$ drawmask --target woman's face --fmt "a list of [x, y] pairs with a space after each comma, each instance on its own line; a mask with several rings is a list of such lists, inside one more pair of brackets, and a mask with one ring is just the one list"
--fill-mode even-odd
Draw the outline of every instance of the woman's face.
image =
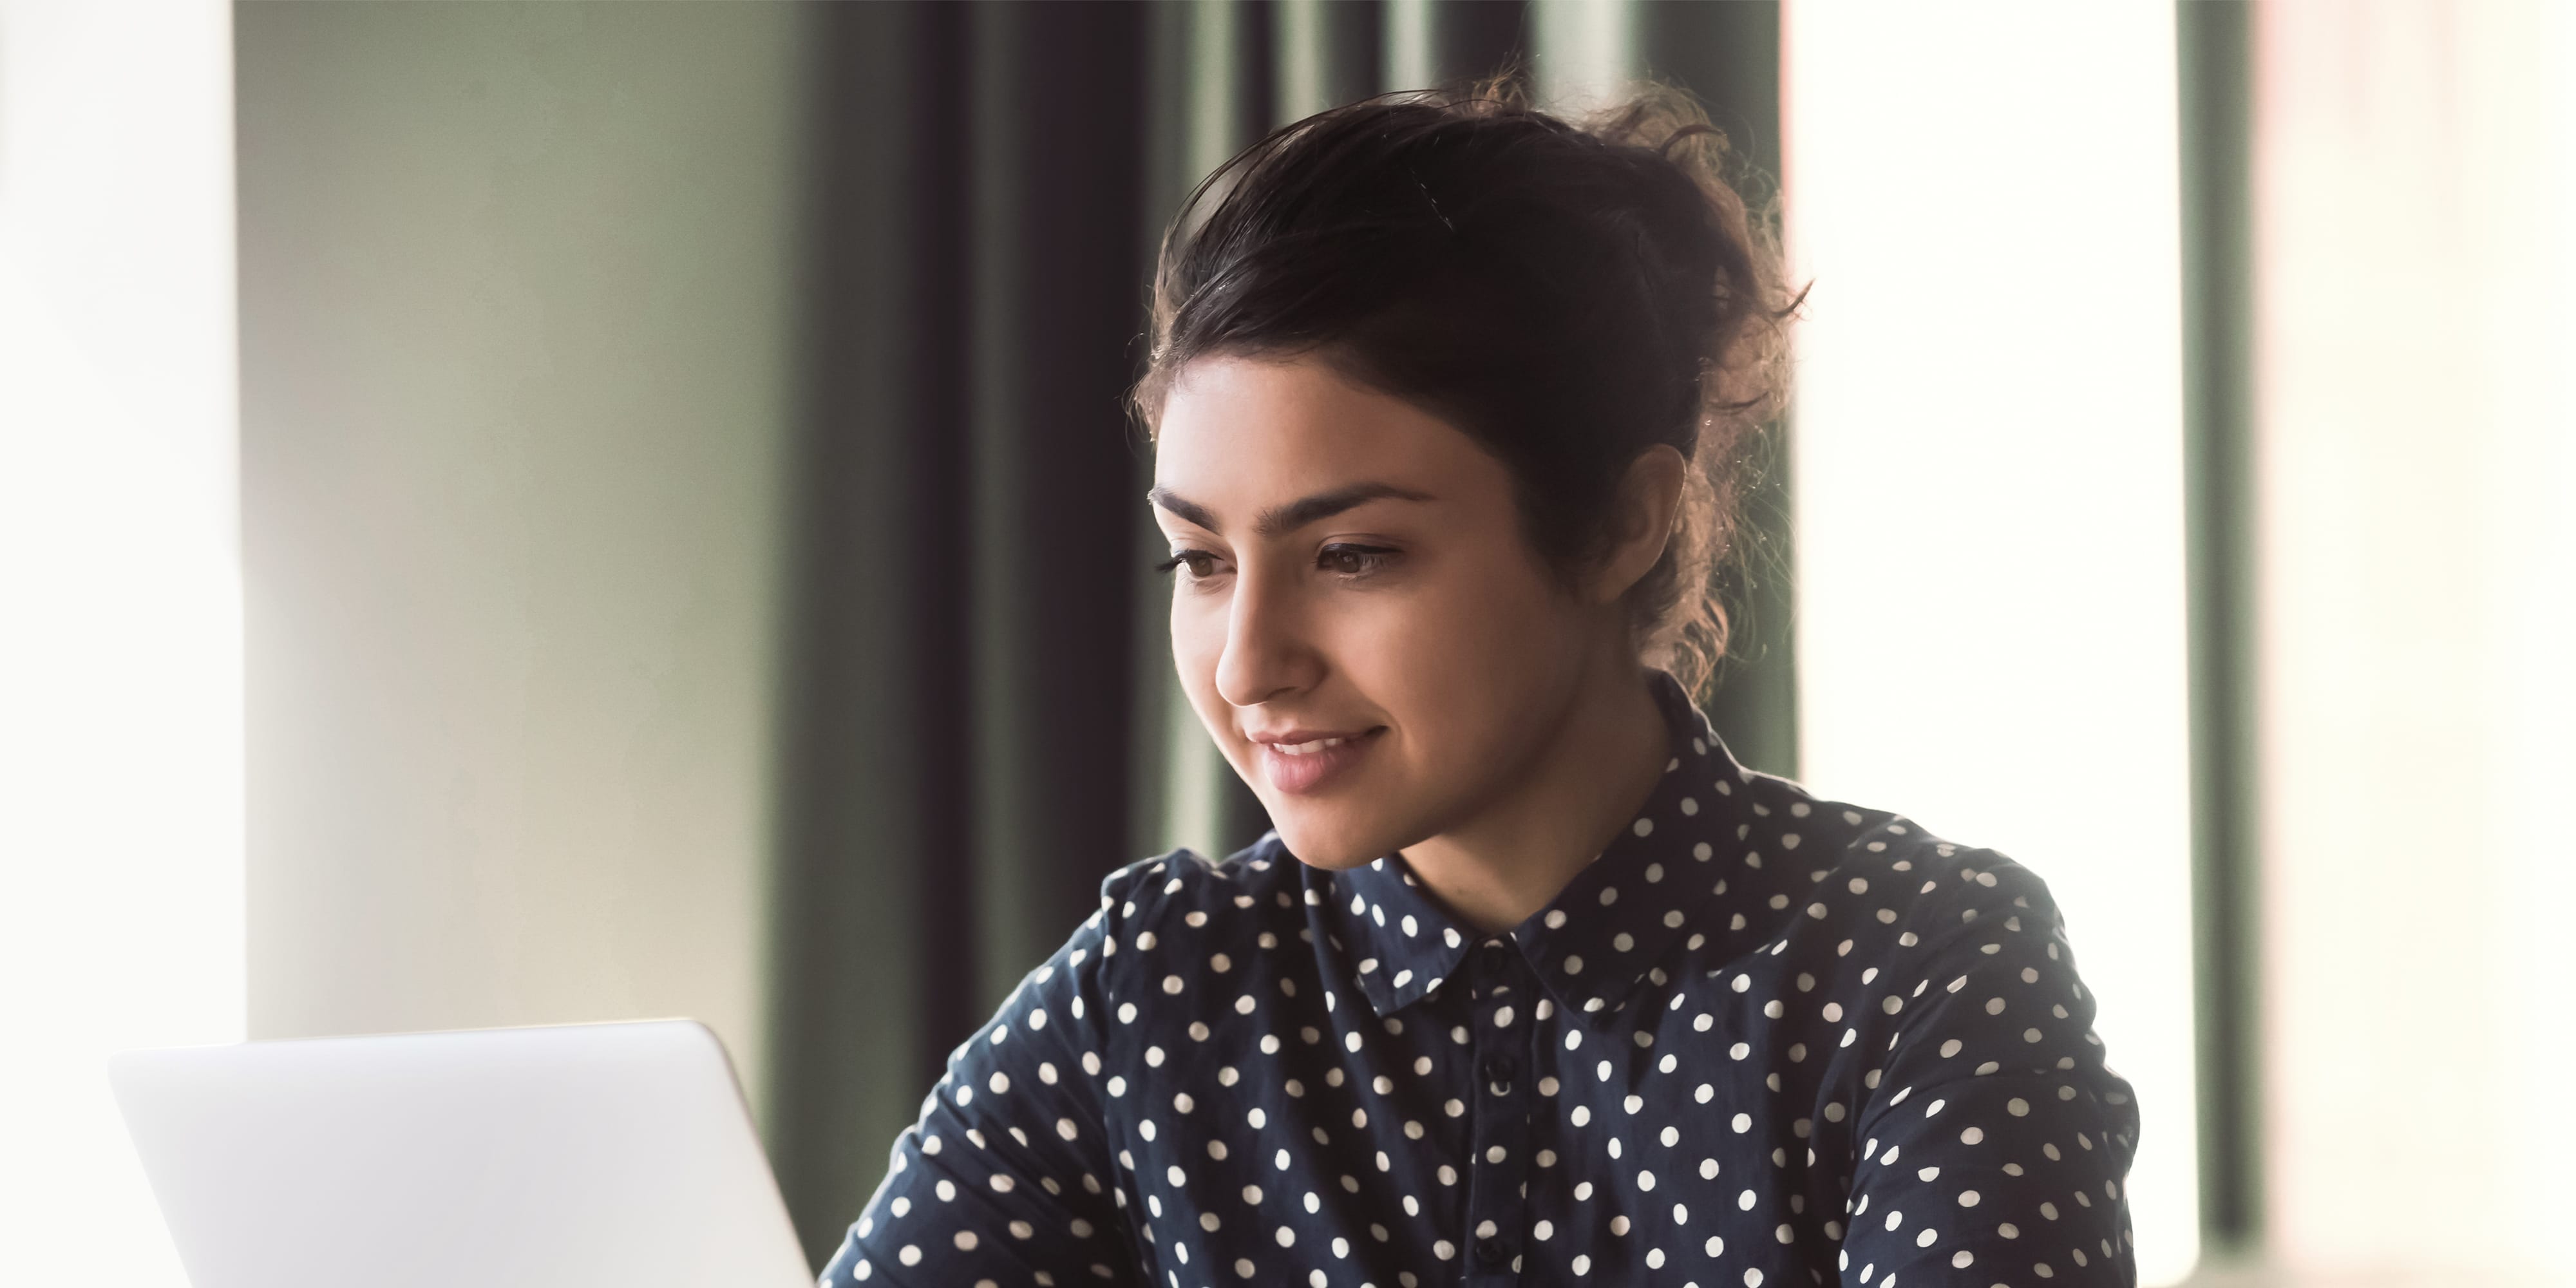
[[1614, 618], [1561, 588], [1523, 536], [1508, 470], [1458, 429], [1413, 405], [1348, 383], [1317, 360], [1270, 361], [1211, 356], [1185, 367], [1163, 406], [1151, 501], [1174, 558], [1171, 622], [1176, 667], [1193, 707], [1233, 766], [1256, 791], [1292, 854], [1319, 868], [1348, 869], [1457, 828], [1492, 805], [1534, 765], [1575, 702], [1587, 652]]

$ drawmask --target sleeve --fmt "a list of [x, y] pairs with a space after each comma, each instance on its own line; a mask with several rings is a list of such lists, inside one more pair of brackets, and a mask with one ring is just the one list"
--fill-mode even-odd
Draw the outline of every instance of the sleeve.
[[1873, 1288], [1995, 1282], [2133, 1286], [2137, 1279], [2125, 1184], [2140, 1126], [2131, 1086], [2105, 1063], [2104, 1047], [2092, 1028], [2096, 1002], [2078, 978], [2060, 914], [2038, 876], [1991, 852], [1958, 851], [1930, 876], [1956, 893], [1925, 898], [1909, 934], [1924, 946], [1915, 968], [1891, 970], [1877, 1006], [1890, 1026], [1888, 1057], [1856, 1120], [1859, 1141], [1841, 1267], [1843, 1282]]
[[1102, 906], [1044, 963], [1029, 973], [984, 1026], [952, 1051], [915, 1124], [899, 1134], [889, 1154], [889, 1170], [820, 1277], [822, 1288], [858, 1285], [1112, 1285], [1140, 1283], [1139, 1262], [1121, 1206], [1102, 1115], [1104, 962], [1117, 953], [1116, 931], [1137, 864], [1104, 880]]

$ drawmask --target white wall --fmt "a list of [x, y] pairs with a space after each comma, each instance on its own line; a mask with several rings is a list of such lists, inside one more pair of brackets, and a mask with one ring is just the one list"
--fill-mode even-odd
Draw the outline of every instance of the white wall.
[[250, 5], [240, 11], [245, 530], [247, 558], [250, 1029], [261, 1037], [689, 1014], [711, 1021], [759, 1088], [785, 441], [791, 423], [800, 13], [786, 6], [503, 5]]
[[2129, 1185], [2143, 1280], [2179, 1280], [2197, 1257], [2175, 37], [2169, 3], [1921, 5], [1792, 1], [1784, 12], [1785, 203], [1793, 261], [1814, 290], [1798, 338], [1794, 455], [1801, 758], [1805, 780], [1825, 794], [1906, 813], [1948, 838], [2003, 850], [2045, 878], [2060, 903], [2112, 1065], [2135, 1083], [2144, 1131]]

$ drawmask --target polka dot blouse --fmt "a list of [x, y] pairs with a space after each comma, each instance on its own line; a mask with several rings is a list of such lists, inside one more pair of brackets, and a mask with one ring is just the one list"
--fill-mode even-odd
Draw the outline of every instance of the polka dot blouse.
[[1398, 855], [1340, 874], [1303, 866], [1272, 835], [1219, 863], [1185, 850], [1132, 864], [1104, 880], [1102, 906], [956, 1051], [821, 1281], [844, 1285], [1344, 1285], [1660, 1284], [1718, 1287], [2134, 1284], [2133, 1242], [2123, 1188], [2140, 1123], [2128, 1083], [2108, 1067], [2058, 912], [2041, 880], [2009, 858], [1939, 839], [1900, 816], [1833, 803], [1735, 763], [1675, 681], [1656, 674], [1672, 760], [1642, 814], [1544, 909], [1507, 933], [1479, 934], [1425, 895]]

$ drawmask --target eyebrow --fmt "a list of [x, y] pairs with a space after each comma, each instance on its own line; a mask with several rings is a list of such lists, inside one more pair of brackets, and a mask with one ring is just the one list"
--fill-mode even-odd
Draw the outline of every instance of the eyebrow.
[[[1254, 524], [1255, 533], [1266, 538], [1283, 534], [1376, 500], [1391, 499], [1425, 502], [1435, 499], [1431, 495], [1385, 483], [1364, 482], [1333, 489], [1264, 510]], [[1215, 532], [1222, 529], [1212, 512], [1158, 485], [1147, 493], [1150, 502], [1191, 523]]]

